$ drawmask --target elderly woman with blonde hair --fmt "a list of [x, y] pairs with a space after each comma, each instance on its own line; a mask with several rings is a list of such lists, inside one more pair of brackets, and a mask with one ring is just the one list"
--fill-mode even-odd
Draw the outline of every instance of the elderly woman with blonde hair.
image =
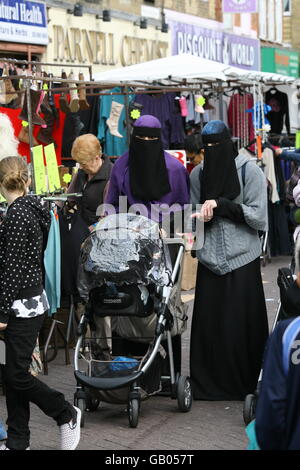
[[72, 157], [79, 165], [79, 169], [77, 173], [70, 184], [68, 192], [73, 193], [83, 193], [79, 201], [81, 215], [83, 219], [89, 227], [96, 223], [99, 217], [97, 215], [97, 208], [103, 203], [104, 197], [104, 191], [109, 180], [112, 168], [112, 164], [108, 158], [102, 152], [101, 144], [95, 135], [91, 134], [85, 134], [76, 138], [72, 147]]

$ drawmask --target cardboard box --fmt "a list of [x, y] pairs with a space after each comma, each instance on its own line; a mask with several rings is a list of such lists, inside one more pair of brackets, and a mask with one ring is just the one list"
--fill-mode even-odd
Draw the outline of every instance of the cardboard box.
[[182, 276], [181, 289], [184, 290], [190, 290], [195, 288], [198, 263], [198, 259], [191, 256], [191, 252], [190, 251], [186, 251], [184, 255], [183, 266], [183, 272]]

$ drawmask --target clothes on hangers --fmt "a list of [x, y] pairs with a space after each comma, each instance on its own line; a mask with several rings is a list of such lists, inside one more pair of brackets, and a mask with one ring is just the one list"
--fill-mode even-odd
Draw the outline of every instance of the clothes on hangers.
[[54, 314], [60, 306], [61, 292], [61, 247], [59, 226], [57, 210], [55, 209], [50, 211], [51, 219], [51, 223], [46, 250], [45, 249], [44, 256], [45, 278], [45, 288], [49, 304], [49, 308], [48, 315], [50, 316]]
[[219, 106], [219, 99], [214, 97], [210, 98], [209, 101], [209, 106], [205, 111], [204, 118], [204, 122], [208, 122], [212, 120], [219, 120], [219, 119], [225, 122], [226, 126], [229, 127], [228, 118], [228, 112], [229, 98], [223, 95], [222, 98], [223, 109], [223, 113], [221, 117], [220, 115]]
[[267, 115], [268, 120], [270, 121], [271, 127], [271, 132], [277, 134], [281, 134], [283, 129], [283, 125], [285, 124], [287, 133], [290, 133], [290, 122], [289, 113], [288, 98], [287, 94], [280, 91], [275, 88], [272, 88], [266, 92], [266, 102], [272, 109]]
[[288, 216], [285, 205], [286, 197], [286, 185], [280, 159], [275, 155], [275, 151], [273, 147], [267, 143], [264, 146], [264, 151], [269, 148], [273, 154], [274, 166], [276, 181], [276, 186], [279, 198], [279, 202], [273, 203], [269, 194], [268, 208], [269, 228], [269, 236], [271, 256], [288, 256], [292, 254], [291, 238], [289, 233], [288, 220]]
[[[70, 112], [66, 114], [64, 127], [62, 141], [62, 159], [71, 157], [71, 151], [74, 140], [80, 135], [88, 133], [93, 133], [96, 137], [98, 133], [99, 116], [100, 104], [100, 96], [87, 96], [86, 98], [89, 105], [89, 109], [85, 110], [80, 110], [74, 114]], [[71, 163], [74, 165], [74, 162]]]
[[162, 136], [163, 146], [165, 150], [167, 149], [176, 148], [176, 146], [182, 146], [184, 142], [184, 129], [183, 120], [179, 109], [176, 105], [176, 101], [177, 93], [171, 92], [172, 93], [152, 94], [154, 95], [146, 94], [137, 94], [134, 100], [144, 106], [140, 115], [152, 115], [160, 120], [162, 127]]
[[61, 294], [70, 295], [70, 294], [77, 295], [77, 275], [79, 260], [81, 246], [84, 241], [90, 232], [85, 222], [82, 218], [77, 204], [73, 202], [67, 201], [59, 212], [59, 224], [61, 244]]
[[[128, 148], [126, 125], [125, 94], [117, 95], [108, 95], [106, 94], [100, 97], [100, 105], [98, 129], [97, 136], [103, 146], [104, 153], [109, 156], [121, 156]], [[118, 133], [121, 137], [111, 133], [111, 129], [108, 125], [108, 123], [113, 123], [115, 129], [117, 129]], [[110, 90], [111, 93], [122, 93], [122, 87], [116, 87]], [[134, 95], [128, 95], [128, 104], [132, 101]], [[119, 109], [117, 105], [121, 105], [123, 109]]]

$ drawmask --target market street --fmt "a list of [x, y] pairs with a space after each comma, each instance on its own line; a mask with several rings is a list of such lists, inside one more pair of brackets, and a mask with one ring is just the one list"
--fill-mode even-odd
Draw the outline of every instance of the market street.
[[[227, 450], [242, 450], [247, 448], [247, 439], [245, 433], [242, 412], [243, 402], [216, 402], [194, 401], [190, 413], [182, 413], [177, 410], [177, 402], [167, 397], [156, 396], [142, 403], [138, 427], [134, 429], [129, 428], [127, 414], [123, 405], [113, 405], [102, 402], [96, 412], [86, 413], [86, 420], [78, 450]], [[43, 414], [36, 406], [31, 405], [31, 449], [36, 450], [54, 450], [59, 448], [59, 432], [54, 422]], [[73, 373], [73, 365], [64, 366], [64, 351], [60, 350], [59, 355], [54, 362], [49, 362], [49, 376], [38, 376], [49, 385], [65, 393], [67, 399], [73, 402], [73, 396], [75, 389], [75, 381]], [[288, 266], [289, 257], [272, 258], [272, 262], [262, 269], [264, 286], [270, 326], [276, 312], [279, 291], [277, 285], [277, 276], [278, 268]], [[184, 333], [182, 343], [183, 365], [182, 373], [188, 373], [189, 347], [189, 329]], [[193, 290], [182, 294], [183, 300], [189, 302], [189, 327], [191, 318], [193, 300]], [[0, 416], [3, 420], [7, 417], [4, 397], [0, 395]]]

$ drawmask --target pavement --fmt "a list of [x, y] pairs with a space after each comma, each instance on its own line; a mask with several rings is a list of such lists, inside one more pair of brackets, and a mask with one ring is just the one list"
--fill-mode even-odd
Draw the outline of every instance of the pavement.
[[[135, 429], [129, 428], [127, 415], [124, 405], [115, 405], [101, 402], [97, 411], [86, 413], [85, 427], [81, 430], [81, 440], [77, 450], [104, 450], [108, 451], [127, 450], [160, 450], [164, 451], [215, 450], [244, 450], [247, 446], [247, 439], [245, 434], [242, 410], [243, 402], [234, 401], [220, 402], [194, 401], [191, 411], [187, 413], [183, 413], [178, 410], [177, 401], [167, 397], [157, 396], [141, 403], [141, 407], [138, 427]], [[59, 433], [56, 424], [39, 410], [35, 405], [31, 405], [31, 450], [59, 450]], [[64, 352], [60, 350], [57, 358], [49, 364], [49, 375], [40, 375], [39, 379], [64, 393], [67, 399], [72, 402], [75, 389], [75, 381], [73, 371], [73, 365], [64, 365]], [[290, 259], [286, 257], [272, 258], [272, 262], [262, 269], [262, 274], [269, 320], [271, 328], [276, 312], [279, 294], [277, 284], [277, 276], [278, 268], [288, 266]], [[182, 354], [183, 362], [182, 373], [188, 375], [189, 345], [190, 326], [194, 296], [192, 291], [182, 292], [183, 301], [189, 305], [189, 326], [182, 338]], [[5, 398], [0, 395], [0, 418], [5, 421], [6, 415]]]

